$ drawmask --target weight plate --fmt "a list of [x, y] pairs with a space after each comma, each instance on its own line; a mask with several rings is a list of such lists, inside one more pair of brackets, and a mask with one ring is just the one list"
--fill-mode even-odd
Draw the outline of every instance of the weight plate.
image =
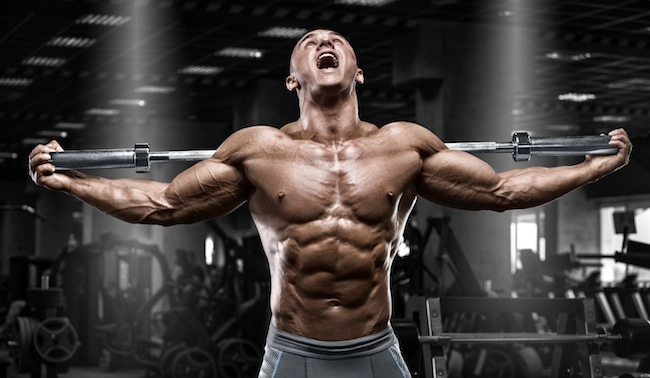
[[35, 362], [37, 357], [35, 354], [32, 341], [32, 337], [38, 325], [38, 321], [32, 318], [26, 317], [17, 317], [15, 322], [13, 324], [12, 337], [13, 345], [10, 350], [15, 372], [19, 374], [31, 373], [31, 369]]
[[447, 373], [448, 377], [453, 378], [463, 378], [463, 369], [464, 359], [462, 353], [456, 350], [451, 350], [448, 357], [447, 362]]
[[60, 363], [65, 362], [71, 359], [79, 346], [78, 337], [75, 329], [66, 317], [55, 317], [48, 318], [39, 324], [33, 336], [34, 346], [38, 355], [45, 361], [52, 363]]
[[543, 362], [538, 352], [535, 348], [528, 346], [516, 349], [515, 364], [517, 373], [517, 377], [538, 378], [542, 378], [544, 369]]
[[172, 373], [172, 364], [177, 353], [187, 348], [187, 346], [179, 344], [177, 344], [165, 348], [161, 355], [159, 363], [160, 374], [165, 378], [171, 377]]
[[[261, 352], [256, 344], [250, 341], [242, 338], [227, 338], [220, 342], [217, 347], [218, 351], [218, 355], [217, 359], [220, 375], [225, 378], [236, 378], [242, 376], [247, 377], [256, 372], [259, 368], [261, 361]], [[239, 370], [236, 374], [233, 374], [232, 366]]]
[[474, 378], [474, 377], [489, 378], [495, 377], [502, 378], [520, 378], [515, 375], [515, 365], [513, 359], [505, 349], [497, 346], [492, 346], [488, 347], [484, 347], [466, 354], [463, 366], [463, 376]]
[[217, 370], [215, 361], [209, 353], [203, 349], [195, 347], [178, 351], [173, 359], [172, 366], [172, 378], [216, 378], [216, 372]]

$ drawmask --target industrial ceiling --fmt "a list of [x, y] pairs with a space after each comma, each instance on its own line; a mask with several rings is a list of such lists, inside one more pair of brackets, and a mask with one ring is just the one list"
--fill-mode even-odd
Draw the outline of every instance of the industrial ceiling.
[[635, 138], [647, 137], [650, 108], [650, 2], [635, 0], [406, 0], [86, 0], [5, 0], [0, 7], [0, 173], [3, 178], [26, 178], [26, 156], [35, 143], [54, 138], [67, 140], [67, 144], [82, 148], [84, 136], [100, 125], [132, 122], [134, 117], [213, 123], [227, 126], [233, 121], [233, 96], [257, 80], [276, 80], [281, 86], [287, 74], [289, 55], [298, 35], [317, 26], [338, 30], [350, 40], [357, 51], [367, 79], [360, 93], [361, 118], [380, 124], [398, 119], [415, 120], [414, 91], [393, 85], [393, 38], [426, 20], [520, 26], [531, 31], [540, 43], [533, 48], [533, 84], [512, 103], [514, 129], [537, 128], [551, 133], [592, 134], [623, 126]]

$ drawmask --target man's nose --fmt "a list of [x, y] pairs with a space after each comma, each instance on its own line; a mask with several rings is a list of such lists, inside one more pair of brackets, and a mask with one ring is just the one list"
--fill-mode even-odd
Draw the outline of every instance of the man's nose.
[[333, 47], [333, 43], [328, 36], [323, 36], [322, 38], [321, 36], [319, 43], [319, 47]]

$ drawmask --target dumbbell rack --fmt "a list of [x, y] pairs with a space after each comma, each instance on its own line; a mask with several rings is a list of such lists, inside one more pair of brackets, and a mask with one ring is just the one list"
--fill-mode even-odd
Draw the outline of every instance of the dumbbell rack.
[[[458, 297], [427, 298], [415, 296], [410, 298], [407, 304], [405, 316], [416, 321], [422, 336], [443, 336], [443, 313], [480, 313], [487, 314], [510, 313], [553, 313], [558, 315], [557, 335], [597, 335], [596, 313], [593, 300], [589, 298], [563, 299], [537, 298], [504, 298]], [[576, 351], [585, 378], [603, 378], [603, 370], [599, 345], [595, 342], [558, 343], [554, 345], [551, 370], [551, 378], [570, 378], [573, 359]], [[444, 344], [421, 344], [421, 356], [424, 363], [424, 378], [447, 378], [447, 364]]]

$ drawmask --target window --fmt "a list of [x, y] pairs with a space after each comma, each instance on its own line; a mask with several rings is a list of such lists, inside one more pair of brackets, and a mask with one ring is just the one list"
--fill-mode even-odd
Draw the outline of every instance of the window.
[[205, 240], [205, 262], [208, 266], [213, 264], [214, 254], [215, 250], [215, 246], [214, 239], [212, 235], [208, 235]]
[[546, 249], [545, 238], [543, 234], [543, 224], [545, 213], [540, 209], [530, 211], [513, 213], [513, 219], [511, 225], [511, 273], [514, 273], [517, 269], [521, 269], [521, 263], [518, 252], [523, 249], [527, 249], [531, 250], [538, 255], [540, 260], [544, 261], [546, 258]]
[[206, 265], [210, 266], [214, 266], [220, 268], [224, 266], [225, 262], [225, 247], [221, 241], [222, 240], [212, 233], [208, 233], [205, 239], [204, 255]]
[[[634, 213], [635, 232], [628, 235], [629, 240], [650, 244], [650, 210], [650, 200], [630, 201], [623, 205], [603, 205], [600, 209], [600, 250], [603, 255], [612, 255], [616, 252], [621, 252], [623, 248], [623, 233], [617, 233], [614, 220], [614, 214], [628, 211]], [[638, 281], [650, 281], [650, 270], [644, 268], [617, 262], [613, 258], [600, 259], [602, 264], [601, 273], [601, 282], [618, 282], [624, 279], [627, 274], [637, 274]]]

